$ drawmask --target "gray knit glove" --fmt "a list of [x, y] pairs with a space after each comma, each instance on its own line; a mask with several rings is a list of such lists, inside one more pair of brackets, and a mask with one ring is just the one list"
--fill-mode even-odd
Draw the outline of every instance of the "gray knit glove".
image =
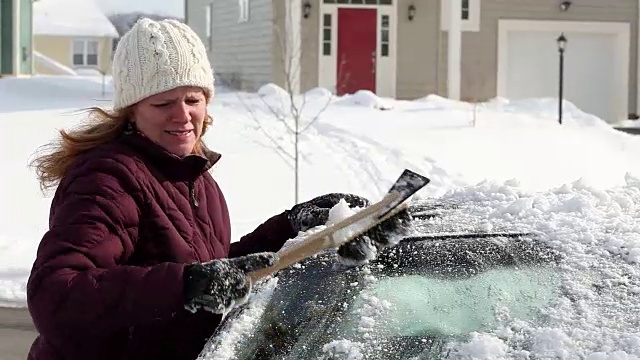
[[184, 288], [185, 308], [193, 313], [201, 307], [214, 313], [223, 314], [246, 302], [251, 291], [252, 285], [251, 280], [246, 274], [254, 271], [272, 266], [278, 261], [278, 254], [269, 252], [263, 252], [235, 258], [220, 259], [202, 263], [197, 263], [186, 265], [184, 271]]
[[329, 217], [329, 210], [337, 204], [343, 199], [348, 203], [350, 207], [365, 207], [369, 205], [369, 201], [365, 198], [352, 194], [336, 193], [331, 193], [325, 195], [319, 196], [308, 201], [295, 205], [288, 212], [288, 216], [293, 228], [296, 232], [305, 231], [317, 226], [326, 224]]
[[363, 264], [376, 258], [380, 250], [390, 246], [396, 245], [402, 238], [410, 234], [412, 227], [412, 218], [410, 212], [405, 209], [395, 214], [356, 238], [340, 246], [337, 251], [339, 263], [348, 266], [355, 266]]

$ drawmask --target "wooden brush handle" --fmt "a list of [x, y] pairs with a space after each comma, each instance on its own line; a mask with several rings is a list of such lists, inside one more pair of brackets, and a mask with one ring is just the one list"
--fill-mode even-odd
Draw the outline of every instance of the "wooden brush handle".
[[352, 215], [312, 235], [298, 243], [284, 249], [278, 252], [279, 257], [279, 261], [271, 267], [266, 268], [249, 273], [248, 275], [254, 283], [261, 278], [268, 276], [277, 271], [330, 248], [335, 248], [351, 240], [365, 232], [372, 227], [396, 213], [406, 205], [397, 207], [380, 219], [377, 219], [367, 226], [365, 226], [341, 239], [334, 238], [335, 233], [345, 228], [378, 212], [398, 199], [400, 194], [396, 192], [390, 192], [383, 199]]

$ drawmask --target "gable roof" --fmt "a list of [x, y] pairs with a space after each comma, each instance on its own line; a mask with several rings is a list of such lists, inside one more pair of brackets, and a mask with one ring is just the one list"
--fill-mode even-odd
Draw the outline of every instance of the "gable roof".
[[95, 37], [108, 37], [117, 38], [119, 35], [116, 29], [104, 13], [93, 0], [40, 0], [33, 3], [33, 29], [34, 35], [80, 36]]

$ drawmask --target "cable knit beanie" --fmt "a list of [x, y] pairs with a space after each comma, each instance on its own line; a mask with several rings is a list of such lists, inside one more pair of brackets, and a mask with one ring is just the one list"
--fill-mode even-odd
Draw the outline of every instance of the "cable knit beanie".
[[187, 25], [178, 21], [169, 19], [160, 21], [156, 21], [146, 18], [142, 18], [121, 38], [116, 49], [112, 65], [112, 73], [115, 90], [114, 109], [116, 110], [124, 108], [148, 97], [181, 86], [195, 86], [203, 88], [208, 92], [209, 98], [214, 95], [213, 72], [204, 45], [196, 33]]

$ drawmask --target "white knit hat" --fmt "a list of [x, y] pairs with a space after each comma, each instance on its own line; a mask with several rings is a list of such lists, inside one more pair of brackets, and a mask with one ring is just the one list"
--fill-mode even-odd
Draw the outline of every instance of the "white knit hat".
[[187, 25], [178, 21], [169, 19], [160, 21], [156, 21], [146, 18], [142, 18], [121, 38], [116, 49], [112, 65], [112, 73], [115, 90], [114, 109], [116, 110], [124, 108], [148, 97], [181, 86], [197, 86], [207, 90], [212, 97], [214, 93], [214, 83], [213, 71], [204, 45], [196, 33]]

